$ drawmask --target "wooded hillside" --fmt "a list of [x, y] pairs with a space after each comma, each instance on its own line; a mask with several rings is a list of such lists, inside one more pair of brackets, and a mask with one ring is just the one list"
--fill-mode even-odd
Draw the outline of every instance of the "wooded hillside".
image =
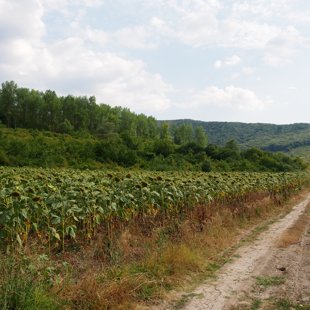
[[[53, 90], [42, 92], [25, 88], [19, 88], [14, 81], [2, 83], [0, 91], [0, 164], [4, 165], [23, 166], [66, 167], [71, 166], [81, 168], [98, 168], [108, 164], [156, 170], [230, 171], [288, 171], [299, 170], [305, 167], [298, 158], [291, 158], [282, 154], [269, 153], [256, 148], [244, 149], [249, 133], [245, 128], [246, 124], [242, 124], [234, 130], [225, 126], [217, 131], [204, 123], [189, 121], [185, 122], [159, 122], [154, 117], [133, 113], [129, 109], [120, 107], [112, 107], [106, 104], [97, 104], [95, 97], [58, 96]], [[245, 136], [241, 139], [238, 134], [231, 135], [234, 131]], [[241, 142], [242, 150], [235, 141]], [[217, 141], [214, 137], [221, 137], [221, 141]]]
[[183, 124], [189, 124], [193, 126], [202, 126], [205, 130], [209, 138], [209, 142], [218, 145], [223, 145], [230, 140], [234, 140], [239, 144], [241, 148], [255, 147], [274, 152], [282, 152], [299, 155], [305, 157], [310, 157], [310, 124], [303, 123], [299, 123], [287, 125], [281, 125], [258, 123], [219, 122], [208, 122], [189, 120], [174, 120], [169, 122], [171, 126]]

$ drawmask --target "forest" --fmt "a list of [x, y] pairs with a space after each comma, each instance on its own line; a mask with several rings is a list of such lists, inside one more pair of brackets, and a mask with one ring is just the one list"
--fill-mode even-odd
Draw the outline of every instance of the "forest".
[[160, 121], [151, 116], [133, 113], [129, 109], [120, 107], [112, 107], [106, 104], [97, 104], [95, 96], [59, 96], [52, 90], [41, 91], [19, 87], [14, 81], [7, 81], [2, 84], [0, 91], [0, 164], [10, 166], [74, 167], [79, 168], [123, 167], [132, 167], [153, 170], [227, 171], [287, 171], [304, 170], [305, 164], [298, 158], [290, 157], [281, 153], [273, 153], [253, 147], [247, 148], [239, 148], [238, 139], [228, 139], [219, 143], [211, 143], [214, 139], [207, 135], [204, 124], [185, 121], [176, 122]]
[[205, 130], [209, 138], [209, 142], [214, 144], [223, 146], [228, 140], [235, 140], [242, 149], [253, 147], [257, 147], [267, 151], [278, 152], [282, 152], [300, 156], [304, 158], [309, 158], [310, 142], [310, 124], [304, 123], [298, 123], [285, 125], [281, 125], [261, 123], [220, 122], [207, 122], [185, 119], [181, 120], [177, 120], [169, 121], [170, 126], [176, 126], [180, 124], [189, 124], [193, 126], [202, 126]]

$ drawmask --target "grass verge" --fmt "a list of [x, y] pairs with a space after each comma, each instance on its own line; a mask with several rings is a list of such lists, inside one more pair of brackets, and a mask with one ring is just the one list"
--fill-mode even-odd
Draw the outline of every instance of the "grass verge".
[[305, 213], [301, 214], [297, 221], [287, 230], [283, 233], [277, 245], [280, 248], [285, 248], [291, 245], [295, 244], [299, 242], [309, 222], [310, 216], [310, 203], [307, 207], [307, 211]]
[[[27, 258], [23, 256], [19, 257], [13, 256], [15, 257], [1, 257], [0, 262], [1, 260], [0, 270], [1, 274], [0, 285], [0, 308], [3, 310], [29, 310], [36, 309], [57, 310], [62, 308], [62, 306], [57, 300], [56, 296], [53, 295], [50, 290], [50, 284], [47, 279], [47, 274], [42, 274], [44, 273], [43, 269], [39, 270], [40, 262], [35, 265]], [[47, 272], [48, 268], [44, 270]]]

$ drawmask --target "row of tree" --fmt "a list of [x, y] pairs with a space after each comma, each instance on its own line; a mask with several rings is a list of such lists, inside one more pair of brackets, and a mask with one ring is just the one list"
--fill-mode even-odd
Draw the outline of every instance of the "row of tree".
[[81, 168], [88, 167], [100, 167], [107, 164], [115, 164], [128, 167], [133, 166], [149, 169], [164, 170], [176, 170], [231, 171], [291, 171], [305, 168], [299, 159], [293, 159], [281, 154], [274, 154], [255, 149], [241, 151], [235, 141], [229, 141], [222, 147], [209, 144], [204, 128], [198, 124], [194, 126], [190, 123], [172, 124], [168, 122], [159, 122], [155, 118], [133, 113], [129, 109], [118, 107], [111, 107], [105, 104], [97, 104], [94, 97], [57, 96], [56, 92], [49, 90], [43, 92], [18, 87], [16, 82], [4, 82], [0, 91], [0, 121], [3, 125], [0, 129], [0, 164], [7, 165], [28, 165], [54, 167], [72, 166]]
[[43, 130], [55, 132], [72, 134], [77, 133], [89, 133], [103, 139], [115, 134], [119, 134], [125, 139], [152, 139], [156, 138], [167, 139], [172, 139], [174, 143], [181, 145], [191, 142], [195, 142], [202, 146], [207, 146], [207, 139], [204, 128], [200, 126], [194, 127], [189, 124], [183, 124], [169, 128], [168, 123], [162, 123], [159, 127], [157, 120], [153, 117], [148, 117], [143, 114], [138, 114], [132, 113], [129, 109], [120, 107], [114, 107], [104, 104], [96, 104], [96, 97], [78, 97], [70, 95], [66, 96], [59, 96], [53, 91], [49, 90], [42, 92], [25, 88], [19, 88], [15, 82], [11, 81], [3, 82], [0, 92], [0, 120], [8, 128], [22, 128]]

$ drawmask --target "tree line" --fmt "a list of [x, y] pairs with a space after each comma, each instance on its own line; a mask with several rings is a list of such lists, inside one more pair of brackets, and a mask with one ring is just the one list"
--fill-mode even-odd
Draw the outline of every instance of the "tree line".
[[202, 126], [189, 123], [170, 124], [169, 122], [159, 122], [154, 117], [133, 113], [129, 109], [120, 107], [112, 107], [106, 104], [96, 104], [96, 97], [76, 96], [58, 96], [52, 89], [44, 92], [18, 87], [16, 83], [12, 81], [3, 82], [0, 91], [0, 121], [2, 125], [0, 132], [0, 164], [7, 165], [62, 166], [72, 166], [80, 168], [97, 167], [107, 164], [114, 164], [124, 166], [135, 166], [139, 168], [162, 170], [175, 170], [232, 171], [291, 171], [305, 168], [301, 161], [281, 154], [274, 154], [255, 149], [241, 151], [235, 141], [230, 141], [221, 147], [209, 143], [205, 130]]
[[104, 138], [115, 133], [133, 138], [151, 138], [162, 137], [160, 139], [173, 138], [174, 143], [179, 144], [194, 142], [202, 146], [206, 146], [207, 142], [205, 131], [202, 126], [195, 126], [195, 128], [190, 124], [182, 124], [179, 126], [173, 126], [169, 129], [168, 123], [163, 123], [158, 127], [158, 121], [153, 117], [142, 114], [137, 115], [126, 108], [118, 107], [112, 107], [106, 104], [97, 104], [95, 96], [57, 96], [56, 91], [48, 90], [42, 92], [25, 88], [19, 88], [14, 81], [7, 81], [2, 84], [0, 92], [0, 121], [8, 128], [22, 128], [44, 130], [59, 133], [66, 133], [70, 134], [77, 133], [90, 133], [99, 137]]

